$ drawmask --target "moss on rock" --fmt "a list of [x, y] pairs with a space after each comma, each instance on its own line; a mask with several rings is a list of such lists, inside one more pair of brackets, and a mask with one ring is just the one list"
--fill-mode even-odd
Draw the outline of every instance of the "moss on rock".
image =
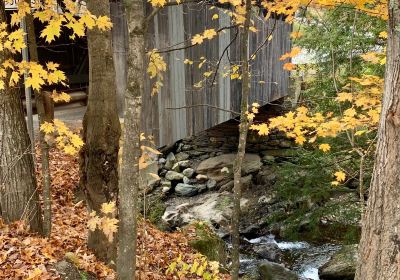
[[195, 226], [195, 238], [189, 242], [191, 246], [202, 254], [206, 256], [210, 261], [217, 261], [223, 266], [225, 265], [227, 260], [226, 247], [225, 242], [218, 236], [214, 233], [212, 231], [208, 226], [203, 223], [197, 223]]

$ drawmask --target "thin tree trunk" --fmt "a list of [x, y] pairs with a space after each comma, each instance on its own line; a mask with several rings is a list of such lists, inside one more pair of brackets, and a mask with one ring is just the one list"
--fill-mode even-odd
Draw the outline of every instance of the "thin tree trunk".
[[143, 87], [144, 73], [144, 59], [145, 55], [144, 42], [145, 31], [144, 18], [144, 2], [141, 0], [134, 0], [130, 1], [125, 1], [125, 5], [127, 17], [129, 38], [127, 88], [125, 98], [125, 111], [123, 135], [122, 160], [119, 186], [120, 190], [119, 199], [119, 240], [117, 266], [118, 280], [135, 279], [136, 261], [136, 249], [138, 202], [139, 176], [139, 159], [141, 154], [140, 143], [140, 125]]
[[246, 12], [244, 26], [241, 28], [240, 57], [242, 64], [242, 85], [241, 108], [239, 131], [239, 138], [238, 151], [234, 165], [234, 186], [233, 213], [231, 229], [232, 231], [232, 279], [235, 280], [239, 279], [239, 273], [240, 261], [239, 257], [240, 243], [240, 234], [239, 230], [241, 211], [240, 203], [241, 197], [241, 176], [242, 164], [245, 154], [246, 144], [248, 129], [248, 120], [246, 114], [248, 110], [248, 101], [250, 90], [250, 78], [248, 58], [249, 57], [248, 48], [249, 28], [250, 24], [251, 4], [251, 0], [246, 0]]
[[[44, 138], [44, 133], [39, 130], [39, 139], [41, 150], [42, 178], [43, 176], [43, 202], [44, 206], [43, 213], [44, 218], [43, 227], [43, 234], [48, 237], [50, 236], [51, 232], [51, 178], [49, 166], [49, 146], [46, 142]], [[28, 14], [25, 19], [26, 21], [28, 42], [30, 61], [35, 62], [39, 62], [37, 47], [36, 36], [33, 17], [31, 14]], [[38, 91], [34, 91], [35, 98], [37, 111], [38, 112], [39, 126], [45, 122], [50, 122], [52, 121], [46, 113], [45, 108], [43, 94]], [[30, 5], [30, 0], [25, 1]]]
[[[111, 31], [102, 31], [95, 28], [88, 31], [89, 71], [89, 92], [87, 108], [83, 122], [83, 138], [85, 145], [81, 152], [80, 173], [80, 185], [85, 195], [89, 209], [99, 213], [103, 203], [117, 200], [118, 190], [118, 155], [120, 135], [120, 126], [117, 108], [117, 100], [111, 36]], [[115, 261], [116, 257], [116, 242], [109, 243], [103, 232], [98, 230], [89, 233], [88, 246], [93, 250], [97, 257], [106, 262]], [[109, 0], [88, 0], [87, 5], [88, 11], [97, 16], [110, 16], [110, 7]]]
[[[34, 167], [33, 156], [31, 152], [31, 145], [25, 121], [21, 98], [18, 89], [9, 88], [6, 81], [5, 89], [0, 91], [0, 213], [5, 222], [12, 222], [18, 220], [25, 220], [30, 226], [32, 230], [37, 232], [42, 233], [42, 219]], [[0, 21], [5, 22], [6, 20], [4, 0], [0, 0]], [[0, 54], [0, 64], [11, 57], [4, 49]], [[9, 76], [3, 80], [8, 81]]]
[[400, 23], [400, 7], [398, 2], [390, 0], [389, 8], [387, 55], [387, 60], [385, 78], [385, 87], [378, 137], [377, 149], [373, 177], [369, 193], [370, 193], [366, 211], [364, 216], [361, 240], [359, 247], [359, 263], [356, 274], [356, 280], [391, 280], [400, 279], [400, 178], [399, 174], [400, 166], [400, 53], [400, 38], [397, 28]]

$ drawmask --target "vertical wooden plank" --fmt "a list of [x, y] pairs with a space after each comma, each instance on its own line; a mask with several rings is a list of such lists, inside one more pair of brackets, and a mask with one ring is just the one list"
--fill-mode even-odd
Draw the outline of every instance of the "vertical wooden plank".
[[[219, 44], [218, 50], [220, 58], [222, 56], [219, 68], [218, 81], [218, 106], [225, 109], [230, 110], [231, 101], [231, 97], [230, 76], [224, 77], [223, 78], [223, 74], [228, 70], [230, 66], [228, 58], [229, 50], [231, 48], [228, 48], [228, 52], [223, 53], [226, 48], [229, 44], [231, 40], [231, 31], [230, 29], [223, 33], [218, 36]], [[229, 26], [231, 23], [231, 19], [229, 15], [223, 9], [219, 9], [219, 27]], [[228, 112], [220, 111], [218, 113], [218, 122], [221, 123], [230, 119], [232, 115]]]
[[[171, 102], [173, 108], [181, 108], [186, 106], [185, 91], [185, 87], [184, 56], [184, 50], [178, 50], [173, 52], [169, 53], [169, 65], [170, 69], [169, 73], [170, 77], [170, 84]], [[183, 9], [182, 5], [168, 7], [168, 30], [170, 42], [170, 45], [174, 45], [184, 41], [184, 32]], [[174, 110], [171, 110], [171, 117], [172, 123], [173, 139], [179, 139], [183, 138], [187, 135], [186, 124], [186, 109], [178, 109]]]

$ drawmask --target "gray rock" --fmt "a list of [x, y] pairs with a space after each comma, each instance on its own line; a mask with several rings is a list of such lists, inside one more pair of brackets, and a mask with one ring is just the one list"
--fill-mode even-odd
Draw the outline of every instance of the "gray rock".
[[260, 197], [259, 196], [258, 203], [261, 204], [271, 204], [275, 202], [276, 202], [276, 195], [275, 193], [271, 193], [271, 194], [264, 195]]
[[166, 159], [165, 158], [161, 158], [158, 160], [159, 164], [164, 165], [166, 163]]
[[197, 180], [200, 182], [206, 182], [208, 180], [208, 176], [202, 174], [198, 174], [196, 177], [196, 181]]
[[241, 178], [241, 187], [242, 191], [248, 190], [250, 187], [252, 183], [252, 177], [254, 177], [250, 174], [246, 176]]
[[265, 155], [264, 157], [263, 155], [262, 162], [267, 164], [272, 163], [275, 161], [275, 157], [271, 155]]
[[182, 151], [188, 151], [193, 149], [191, 145], [188, 145], [186, 144], [182, 146]]
[[292, 143], [290, 141], [286, 140], [282, 140], [279, 142], [279, 146], [282, 148], [290, 148], [292, 147]]
[[269, 242], [271, 243], [261, 244], [253, 248], [254, 253], [259, 257], [266, 260], [276, 262], [280, 262], [282, 257], [282, 252], [279, 248], [277, 244], [275, 243]]
[[[232, 176], [233, 173], [231, 172], [228, 174], [220, 172], [225, 167], [232, 171], [233, 165], [234, 160], [235, 162], [236, 154], [224, 154], [219, 156], [213, 157], [205, 160], [200, 163], [196, 170], [197, 173], [206, 175], [210, 178], [215, 180], [218, 182], [229, 176]], [[262, 165], [260, 156], [256, 154], [246, 154], [243, 161], [242, 170], [242, 176], [255, 172], [259, 171]]]
[[190, 184], [179, 183], [175, 188], [176, 195], [189, 197], [198, 194], [199, 190], [197, 186], [189, 185]]
[[183, 180], [184, 175], [180, 173], [173, 171], [168, 171], [165, 176], [166, 179], [172, 181], [179, 181]]
[[170, 192], [171, 188], [170, 186], [168, 187], [169, 186], [166, 186], [162, 187], [162, 193], [166, 194], [166, 193]]
[[171, 169], [175, 163], [176, 162], [176, 158], [174, 154], [172, 152], [168, 154], [166, 160], [164, 167], [167, 169]]
[[170, 181], [164, 180], [162, 180], [160, 185], [162, 186], [160, 187], [171, 187], [171, 185], [172, 185]]
[[263, 166], [262, 170], [256, 175], [255, 180], [258, 185], [265, 186], [271, 186], [275, 183], [277, 178], [276, 171], [272, 168], [268, 166]]
[[357, 245], [356, 244], [352, 245], [347, 245], [333, 255], [330, 260], [319, 269], [319, 276], [321, 280], [353, 280], [355, 276], [356, 266], [358, 260]]
[[[232, 193], [207, 192], [191, 197], [175, 197], [167, 202], [167, 208], [164, 213], [163, 220], [166, 224], [172, 228], [181, 227], [191, 223], [194, 221], [203, 221], [214, 227], [215, 226], [214, 230], [221, 236], [226, 236], [230, 231], [230, 224], [232, 213]], [[245, 199], [241, 199], [241, 205], [245, 205], [248, 201]]]
[[60, 276], [62, 280], [80, 280], [85, 279], [90, 280], [94, 280], [97, 278], [96, 277], [86, 272], [79, 270], [75, 265], [68, 261], [64, 260], [55, 264], [54, 266], [56, 270]]
[[282, 265], [271, 262], [264, 262], [258, 265], [258, 270], [260, 278], [257, 279], [268, 280], [298, 280], [299, 278], [296, 274], [283, 266]]
[[207, 185], [205, 184], [199, 184], [195, 185], [198, 190], [199, 193], [201, 193], [207, 190]]
[[177, 162], [177, 163], [181, 169], [189, 168], [190, 167], [190, 163], [189, 160], [184, 160]]
[[175, 163], [171, 169], [172, 171], [179, 172], [181, 171], [181, 169], [179, 165], [179, 163]]
[[186, 184], [190, 184], [190, 178], [189, 178], [185, 176], [183, 178], [183, 183]]
[[176, 152], [181, 152], [182, 150], [182, 148], [184, 144], [183, 143], [179, 143], [178, 148], [177, 147]]
[[207, 188], [210, 190], [214, 190], [216, 188], [217, 184], [217, 182], [215, 180], [211, 179], [207, 181]]
[[184, 152], [181, 152], [177, 154], [176, 153], [175, 158], [177, 162], [182, 161], [189, 159], [189, 154]]
[[209, 156], [211, 155], [205, 154], [199, 157], [200, 160], [205, 160], [211, 157]]
[[225, 192], [223, 191], [231, 192], [234, 186], [234, 181], [232, 180], [228, 182], [229, 183], [223, 184], [220, 188], [220, 192]]
[[192, 178], [195, 172], [196, 171], [192, 168], [185, 168], [187, 169], [183, 170], [182, 174], [188, 178]]

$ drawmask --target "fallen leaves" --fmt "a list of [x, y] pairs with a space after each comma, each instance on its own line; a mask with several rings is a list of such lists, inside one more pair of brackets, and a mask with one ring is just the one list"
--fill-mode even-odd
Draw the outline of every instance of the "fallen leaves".
[[[52, 182], [52, 197], [53, 201], [52, 208], [52, 234], [50, 238], [44, 238], [28, 232], [23, 223], [17, 222], [7, 226], [0, 219], [0, 279], [13, 279], [48, 280], [61, 279], [54, 266], [58, 262], [64, 259], [71, 261], [81, 269], [96, 275], [98, 279], [115, 279], [115, 272], [103, 263], [97, 260], [86, 245], [88, 229], [88, 221], [90, 216], [83, 202], [76, 202], [75, 194], [79, 181], [78, 161], [76, 157], [69, 156], [57, 149], [52, 149], [50, 155]], [[195, 259], [196, 253], [188, 244], [188, 234], [180, 232], [168, 233], [160, 231], [148, 223], [140, 220], [138, 224], [137, 274], [139, 279], [175, 279], [172, 275], [167, 276], [166, 271], [171, 262], [181, 254], [186, 262], [190, 263]], [[115, 206], [107, 205], [101, 210], [107, 214], [115, 210]], [[37, 172], [40, 187], [42, 180], [40, 173], [40, 158], [37, 159]], [[113, 227], [115, 221], [110, 218], [108, 229], [112, 231], [117, 230]], [[220, 279], [229, 279], [229, 275], [222, 275]], [[194, 276], [186, 279], [201, 279]]]

